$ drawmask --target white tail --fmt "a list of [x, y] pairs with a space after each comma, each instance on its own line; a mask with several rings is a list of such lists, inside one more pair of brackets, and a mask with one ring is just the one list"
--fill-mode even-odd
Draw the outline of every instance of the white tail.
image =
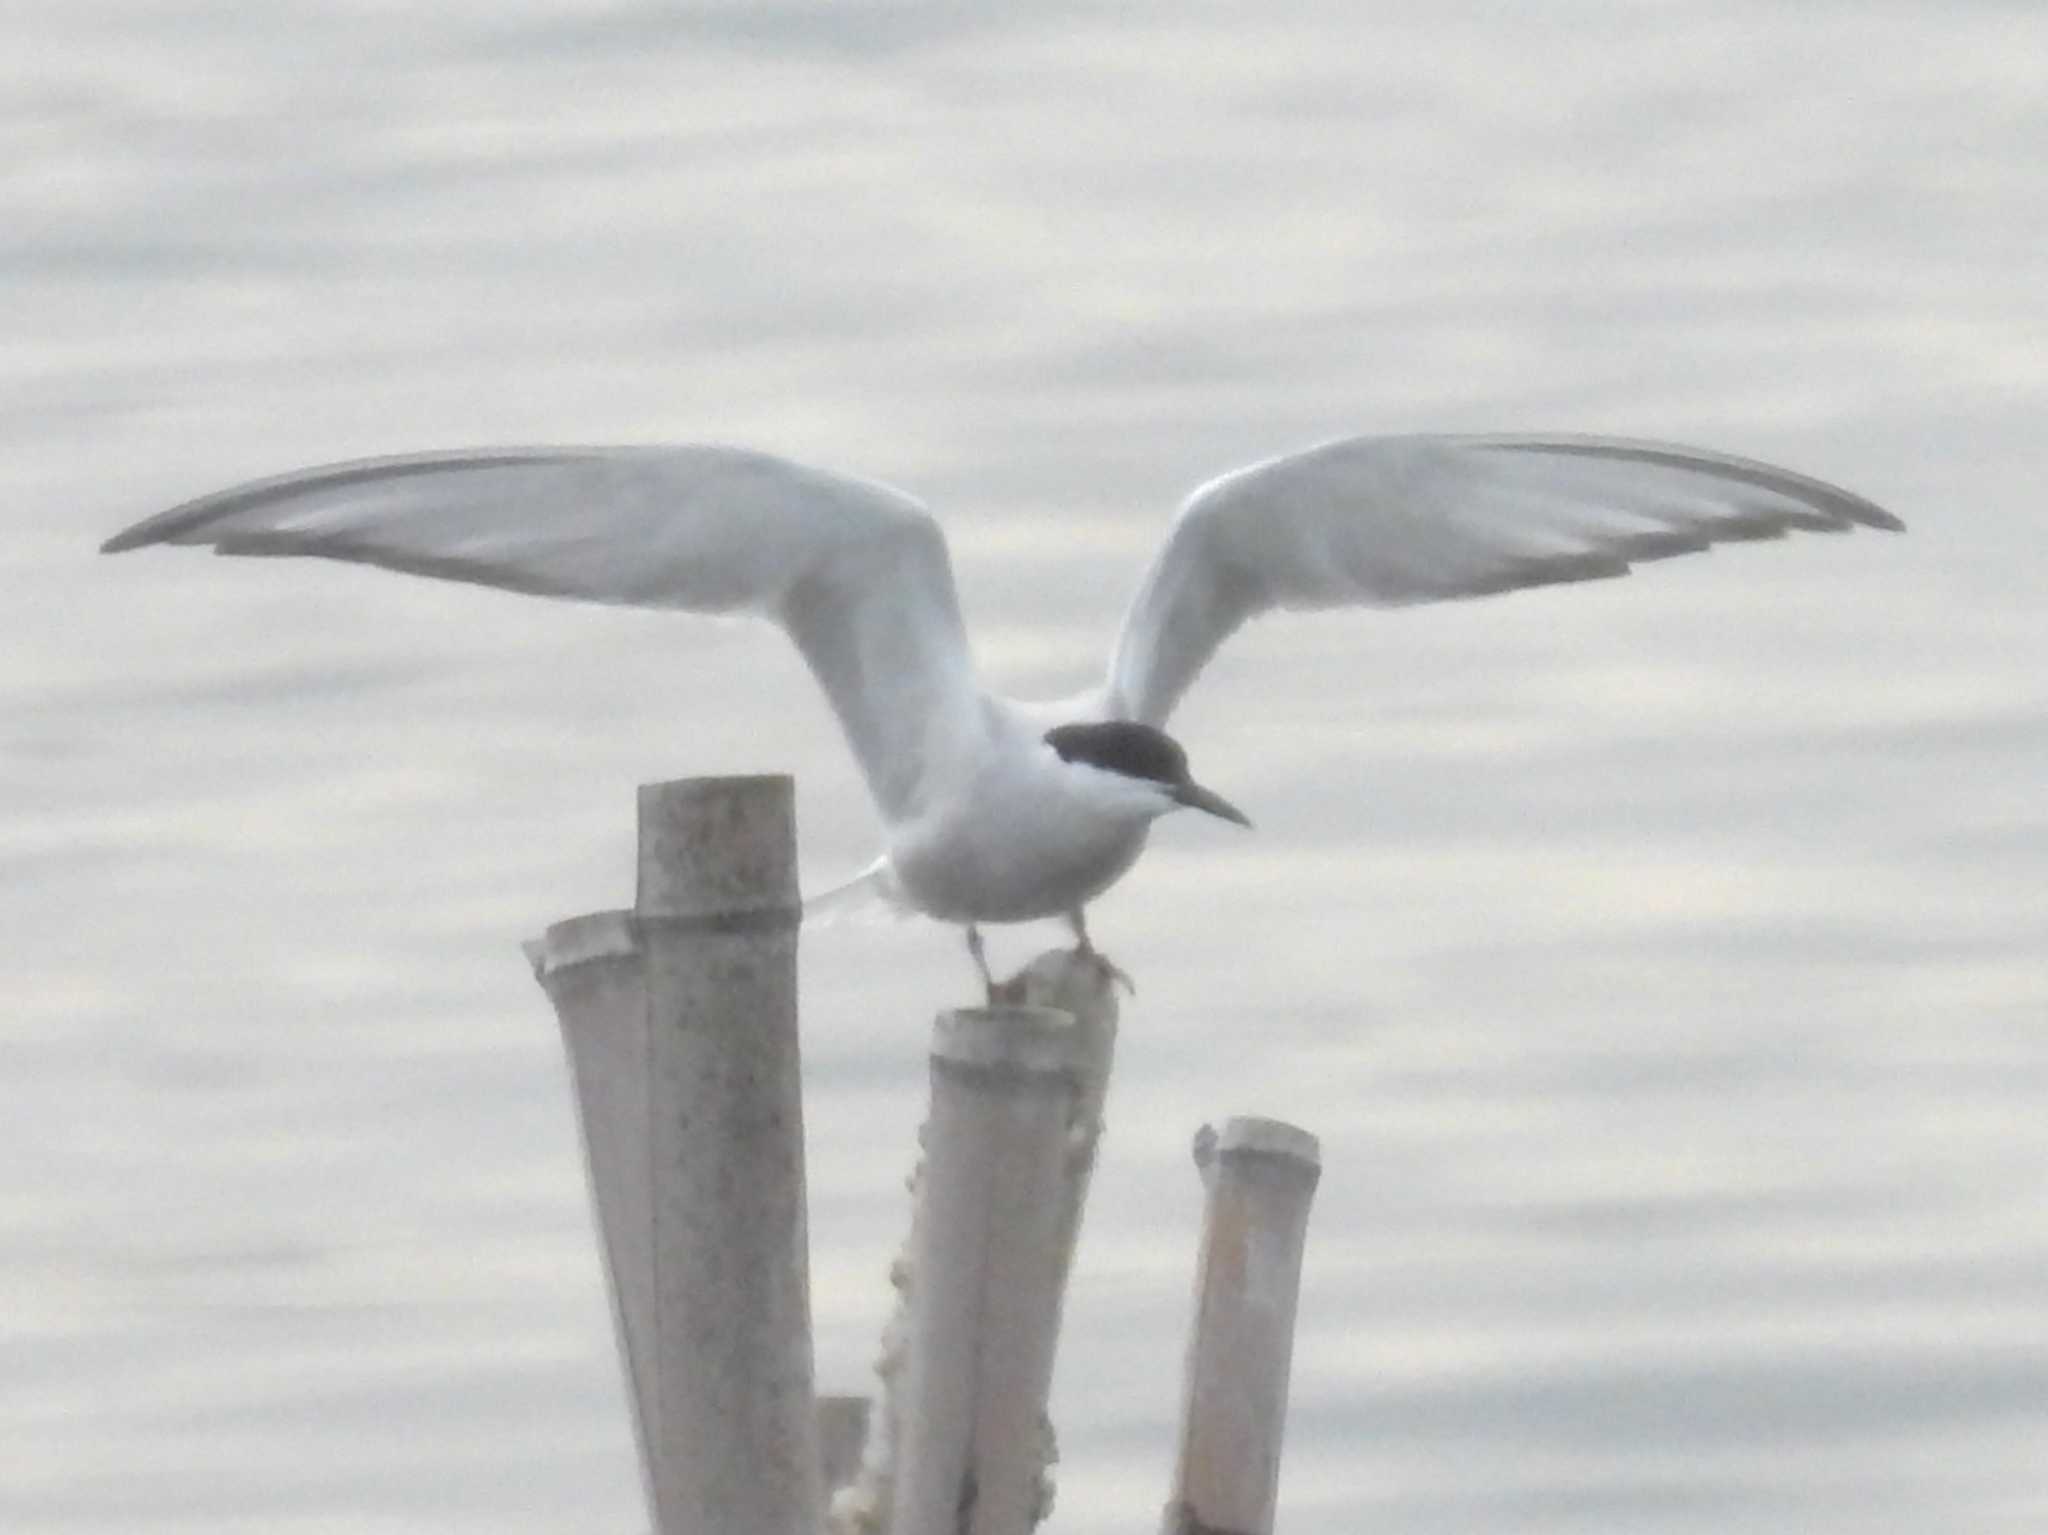
[[905, 899], [885, 855], [879, 858], [851, 880], [804, 900], [802, 909], [804, 926], [835, 925], [846, 922], [872, 922], [884, 919], [902, 919], [915, 913]]

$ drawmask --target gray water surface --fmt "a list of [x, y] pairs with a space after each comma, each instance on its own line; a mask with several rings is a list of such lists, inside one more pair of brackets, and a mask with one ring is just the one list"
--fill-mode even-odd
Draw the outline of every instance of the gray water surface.
[[[1186, 1144], [1204, 1118], [1273, 1113], [1324, 1138], [1281, 1509], [1290, 1532], [1974, 1532], [2048, 1529], [2048, 567], [2039, 526], [2048, 375], [2048, 17], [2001, 3], [1017, 8], [82, 3], [0, 11], [0, 934], [0, 1528], [73, 1532], [627, 1532], [642, 1525], [555, 1025], [515, 946], [551, 919], [628, 898], [633, 784], [699, 773], [796, 770], [807, 878], [839, 880], [871, 854], [875, 822], [825, 707], [772, 630], [562, 606], [345, 568], [90, 552], [113, 529], [190, 494], [303, 463], [446, 444], [703, 438], [745, 442], [904, 484], [943, 513], [983, 670], [1014, 692], [1086, 683], [1171, 506], [1195, 482], [1249, 459], [1355, 430], [1528, 428], [1673, 437], [1794, 464], [1895, 508], [1913, 531], [1727, 550], [1617, 582], [1436, 609], [1270, 622], [1236, 639], [1175, 721], [1200, 773], [1258, 820], [1257, 836], [1181, 817], [1092, 921], [1137, 979], [1062, 1358], [1060, 1530], [1149, 1528], [1164, 1497], [1199, 1196]], [[913, 923], [807, 933], [803, 948], [817, 1349], [827, 1386], [861, 1388], [884, 1311], [933, 1011], [972, 997], [956, 934]], [[1050, 927], [993, 935], [1006, 964], [1058, 938]]]

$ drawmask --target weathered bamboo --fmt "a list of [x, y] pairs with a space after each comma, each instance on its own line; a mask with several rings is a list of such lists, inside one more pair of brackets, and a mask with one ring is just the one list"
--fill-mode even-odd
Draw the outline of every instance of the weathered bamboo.
[[1182, 1418], [1174, 1491], [1163, 1521], [1166, 1535], [1269, 1535], [1273, 1527], [1296, 1309], [1308, 1212], [1321, 1167], [1315, 1137], [1284, 1122], [1234, 1117], [1219, 1136], [1206, 1129], [1197, 1140], [1196, 1156], [1207, 1190], [1203, 1240], [1195, 1286], [1195, 1314], [1184, 1379]]
[[916, 1233], [908, 1359], [897, 1412], [900, 1438], [888, 1527], [893, 1535], [1023, 1535], [1044, 1516], [1049, 1499], [1045, 1471], [1051, 1452], [1046, 1408], [1074, 1227], [1075, 1129], [1093, 1096], [1086, 1073], [1100, 1046], [1066, 1013], [1035, 1007], [1005, 1007], [944, 1014], [937, 1023], [931, 1060], [932, 1098]]
[[634, 910], [561, 922], [527, 950], [560, 1015], [574, 1076], [620, 1333], [659, 1535], [814, 1535], [823, 1499], [812, 1376], [796, 998], [797, 896], [791, 782], [788, 778], [696, 779], [641, 789], [638, 893]]
[[651, 1145], [652, 1099], [649, 1074], [648, 1000], [637, 931], [631, 912], [605, 912], [558, 922], [525, 949], [558, 1014], [575, 1091], [587, 1173], [611, 1296], [620, 1357], [627, 1377], [644, 1491], [650, 1510], [656, 1508], [654, 1440], [660, 1413], [655, 1374], [656, 1262]]
[[[1043, 952], [996, 991], [1001, 1006], [990, 1016], [1031, 1015], [1045, 1008], [1071, 1017], [1074, 1026], [1073, 1057], [1076, 1088], [1068, 1120], [1063, 1168], [1048, 1245], [1055, 1266], [1051, 1283], [1056, 1309], [1069, 1275], [1097, 1147], [1117, 1034], [1118, 1004], [1112, 973], [1093, 957], [1062, 949]], [[909, 1361], [922, 1330], [921, 1254], [925, 1253], [925, 1191], [932, 1140], [930, 1120], [920, 1135], [922, 1155], [907, 1184], [912, 1194], [912, 1219], [904, 1248], [890, 1270], [897, 1303], [884, 1331], [876, 1367], [880, 1390], [870, 1412], [858, 1475], [834, 1493], [830, 1526], [835, 1535], [882, 1535], [902, 1529], [892, 1521], [909, 1382]], [[1056, 1456], [1051, 1427], [1041, 1412], [1042, 1432], [1029, 1445], [1038, 1466], [1036, 1507], [1041, 1518], [1050, 1507], [1053, 1491], [1050, 1463]], [[943, 1041], [951, 1015], [943, 1015], [934, 1036]]]

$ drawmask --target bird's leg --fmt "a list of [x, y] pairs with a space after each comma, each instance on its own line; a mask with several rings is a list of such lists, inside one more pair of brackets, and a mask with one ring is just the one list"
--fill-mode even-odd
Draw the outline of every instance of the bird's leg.
[[1087, 932], [1083, 909], [1076, 907], [1068, 913], [1068, 919], [1077, 939], [1076, 954], [1094, 963], [1107, 978], [1123, 988], [1127, 994], [1135, 996], [1135, 983], [1125, 971], [1095, 948]]
[[984, 984], [990, 1007], [997, 1005], [996, 986], [986, 961], [984, 943], [977, 925], [970, 923], [966, 929], [966, 946]]

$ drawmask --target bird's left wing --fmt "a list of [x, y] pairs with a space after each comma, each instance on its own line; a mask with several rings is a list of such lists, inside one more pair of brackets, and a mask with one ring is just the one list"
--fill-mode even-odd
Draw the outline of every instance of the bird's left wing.
[[1346, 439], [1239, 470], [1198, 489], [1183, 506], [1128, 612], [1110, 666], [1107, 706], [1110, 714], [1160, 725], [1224, 639], [1251, 617], [1272, 609], [1405, 605], [1627, 573], [1632, 563], [1697, 551], [1723, 541], [1780, 537], [1789, 530], [1842, 531], [1856, 525], [1898, 530], [1898, 519], [1849, 491], [1760, 462], [1660, 443], [1598, 437], [1407, 436]]
[[320, 556], [535, 594], [716, 614], [753, 612], [787, 629], [825, 689], [885, 816], [894, 819], [913, 809], [924, 774], [977, 728], [979, 702], [943, 534], [921, 505], [895, 490], [738, 448], [695, 445], [639, 448], [526, 448], [434, 453], [336, 464], [246, 484], [187, 503], [130, 528], [102, 546], [109, 553], [155, 543], [211, 545], [219, 554]]

